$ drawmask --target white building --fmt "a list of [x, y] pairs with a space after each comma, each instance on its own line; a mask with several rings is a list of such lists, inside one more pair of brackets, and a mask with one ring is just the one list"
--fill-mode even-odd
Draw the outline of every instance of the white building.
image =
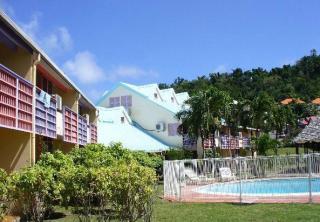
[[111, 90], [105, 93], [98, 103], [99, 116], [98, 123], [98, 142], [108, 145], [115, 142], [120, 142], [126, 147], [130, 149], [150, 151], [154, 152], [166, 150], [170, 147], [182, 147], [183, 143], [182, 136], [177, 133], [177, 129], [179, 122], [174, 115], [184, 107], [184, 103], [189, 97], [188, 92], [176, 93], [172, 88], [160, 90], [157, 84], [151, 84], [138, 86], [126, 83], [120, 82]]

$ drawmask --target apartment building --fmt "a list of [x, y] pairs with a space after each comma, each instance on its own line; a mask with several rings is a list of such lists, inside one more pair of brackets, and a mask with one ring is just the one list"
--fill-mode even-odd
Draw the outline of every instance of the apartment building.
[[136, 85], [121, 82], [116, 85], [102, 97], [98, 103], [99, 116], [98, 125], [98, 142], [103, 143], [107, 145], [113, 142], [120, 142], [129, 149], [138, 150], [143, 150], [149, 152], [160, 152], [168, 149], [171, 147], [183, 147], [183, 142], [182, 136], [178, 134], [177, 129], [180, 124], [175, 114], [184, 107], [184, 103], [189, 97], [188, 93], [176, 93], [172, 88], [168, 89], [159, 89], [158, 84]]
[[45, 53], [35, 42], [31, 39], [4, 13], [0, 11], [0, 167], [10, 171], [35, 163], [45, 148], [50, 151], [57, 149], [67, 152], [75, 146], [81, 147], [89, 143], [97, 143], [97, 111], [94, 105], [81, 91]]

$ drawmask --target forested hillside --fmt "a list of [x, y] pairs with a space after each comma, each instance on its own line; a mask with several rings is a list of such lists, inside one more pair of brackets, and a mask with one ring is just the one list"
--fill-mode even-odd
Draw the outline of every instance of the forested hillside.
[[255, 69], [245, 71], [239, 68], [235, 69], [230, 73], [211, 73], [205, 76], [200, 76], [194, 80], [187, 80], [179, 77], [171, 84], [160, 84], [160, 88], [166, 88], [173, 87], [178, 92], [187, 91], [191, 95], [200, 90], [200, 89], [204, 89], [211, 85], [221, 90], [227, 91], [233, 99], [247, 99], [251, 100], [262, 92], [266, 92], [275, 99], [276, 102], [288, 97], [300, 98], [307, 102], [311, 101], [315, 98], [320, 96], [320, 57], [315, 50], [311, 50], [310, 55], [302, 57], [293, 65], [285, 65], [280, 68], [274, 68], [269, 71], [262, 68], [253, 68]]

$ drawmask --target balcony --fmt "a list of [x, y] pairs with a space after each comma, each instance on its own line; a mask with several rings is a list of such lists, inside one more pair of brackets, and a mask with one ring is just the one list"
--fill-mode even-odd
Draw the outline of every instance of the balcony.
[[193, 138], [191, 138], [186, 134], [184, 134], [182, 139], [183, 141], [183, 146], [185, 149], [192, 150], [196, 150], [197, 146], [197, 139]]
[[56, 139], [58, 135], [63, 136], [63, 141], [75, 144], [84, 145], [97, 142], [97, 129], [96, 125], [92, 123], [90, 124], [86, 118], [79, 115], [66, 106], [63, 107], [63, 112], [58, 112], [56, 107], [57, 105], [56, 99], [39, 88], [38, 88], [20, 76], [4, 66], [0, 64], [0, 127], [8, 128], [27, 132], [31, 133], [34, 132], [38, 135]]
[[90, 126], [90, 131], [91, 143], [97, 143], [97, 126], [95, 124], [91, 123]]
[[38, 87], [36, 90], [36, 96], [35, 117], [35, 133], [39, 135], [45, 136], [51, 138], [57, 138], [57, 119], [56, 100], [48, 94], [40, 89]]
[[242, 137], [242, 147], [245, 148], [250, 148], [251, 146], [251, 141], [249, 137]]
[[221, 136], [220, 139], [220, 148], [223, 149], [238, 149], [240, 148], [239, 144], [240, 145], [239, 141], [241, 141], [241, 138], [236, 137], [232, 136]]
[[33, 85], [9, 69], [4, 66], [0, 64], [0, 126], [13, 129], [29, 132], [33, 132]]
[[[203, 144], [205, 149], [211, 149], [216, 147], [220, 147], [222, 149], [231, 149], [250, 148], [251, 146], [251, 141], [249, 137], [238, 137], [230, 136], [226, 135], [218, 137], [213, 137], [213, 135], [210, 135], [209, 138], [205, 139]], [[189, 149], [193, 150], [196, 149], [197, 141], [194, 139], [190, 138], [186, 135], [183, 135], [183, 146], [185, 149]]]
[[78, 142], [78, 114], [73, 111], [69, 108], [65, 106], [63, 107], [64, 125], [64, 133], [63, 138], [64, 136], [64, 141], [67, 142], [77, 144]]
[[78, 120], [78, 139], [79, 137], [78, 141], [79, 145], [83, 145], [83, 146], [87, 144], [88, 142], [88, 122], [86, 118], [79, 115]]

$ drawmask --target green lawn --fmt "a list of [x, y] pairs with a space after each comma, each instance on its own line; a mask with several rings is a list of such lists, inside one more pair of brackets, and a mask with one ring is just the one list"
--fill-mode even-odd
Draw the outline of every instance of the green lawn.
[[282, 221], [320, 221], [320, 205], [312, 204], [259, 204], [247, 205], [225, 204], [202, 204], [174, 203], [169, 203], [164, 201], [160, 201], [155, 205], [154, 221], [160, 221], [191, 222], [196, 221], [200, 222], [213, 221]]
[[[282, 147], [284, 148], [279, 148], [278, 151], [278, 155], [289, 155], [296, 154], [296, 148], [294, 147]], [[269, 150], [267, 150], [267, 155], [275, 155], [274, 151], [271, 149]], [[304, 148], [300, 147], [299, 150], [299, 154], [303, 154], [304, 152]]]
[[[268, 221], [272, 222], [277, 221], [320, 221], [320, 204], [253, 204], [249, 205], [229, 204], [223, 204], [225, 203], [217, 204], [195, 203], [178, 203], [170, 202], [157, 198], [155, 202], [153, 218], [153, 221], [158, 222], [196, 222], [229, 221]], [[66, 216], [60, 218], [55, 220], [49, 220], [57, 222], [60, 221], [72, 222], [77, 221], [77, 217], [64, 209], [59, 207], [56, 211], [63, 212]], [[159, 186], [158, 192], [160, 196], [162, 192], [162, 186]]]

